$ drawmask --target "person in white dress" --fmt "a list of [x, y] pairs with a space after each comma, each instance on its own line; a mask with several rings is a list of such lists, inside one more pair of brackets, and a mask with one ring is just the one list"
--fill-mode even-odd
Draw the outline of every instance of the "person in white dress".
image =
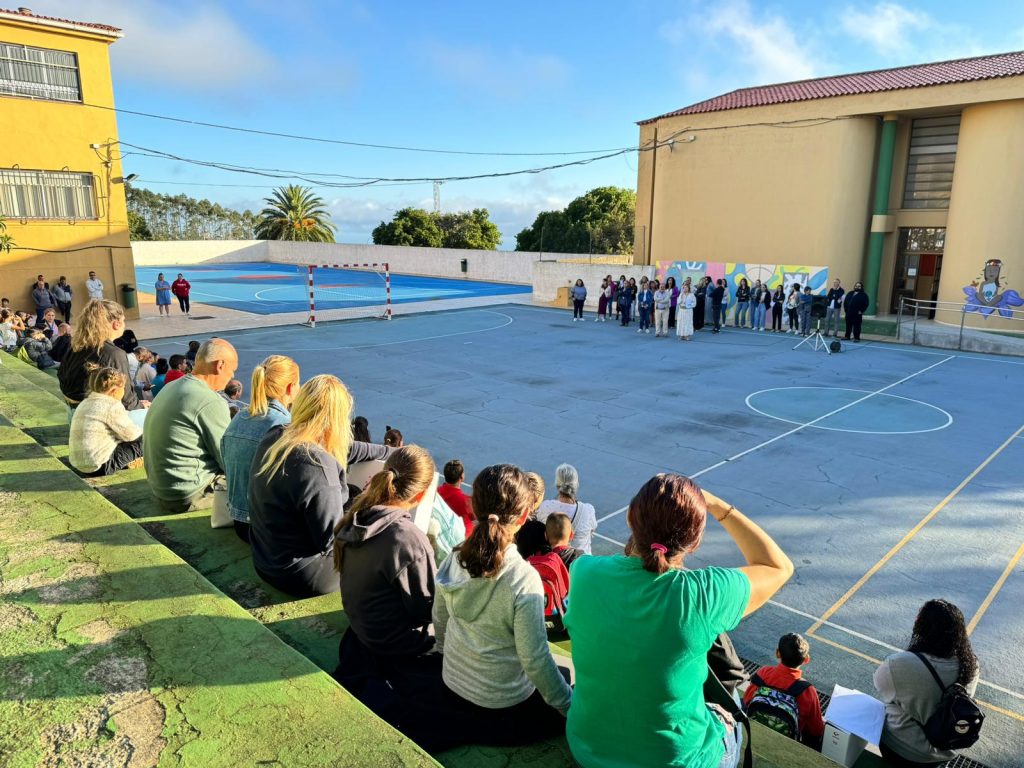
[[681, 293], [678, 299], [677, 306], [676, 330], [678, 339], [687, 341], [691, 340], [694, 332], [693, 313], [697, 303], [696, 297], [691, 288], [691, 284], [688, 280], [683, 284]]
[[561, 513], [569, 517], [573, 530], [573, 535], [570, 546], [587, 554], [592, 554], [592, 537], [598, 526], [595, 507], [593, 505], [580, 502], [577, 497], [579, 485], [579, 475], [574, 466], [567, 464], [562, 464], [557, 467], [555, 485], [558, 492], [558, 498], [543, 501], [536, 513], [536, 519], [543, 524], [551, 514]]

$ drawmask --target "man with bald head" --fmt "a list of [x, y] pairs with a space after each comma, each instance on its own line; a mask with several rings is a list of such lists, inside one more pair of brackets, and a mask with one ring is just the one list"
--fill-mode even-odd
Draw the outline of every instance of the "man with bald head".
[[228, 406], [218, 393], [234, 377], [238, 364], [238, 354], [229, 342], [215, 338], [200, 345], [192, 372], [164, 387], [147, 414], [144, 437], [144, 463], [149, 484], [153, 493], [163, 510], [168, 513], [178, 513], [209, 506], [212, 502], [212, 490], [215, 480], [225, 472], [220, 447], [221, 439], [230, 422]]

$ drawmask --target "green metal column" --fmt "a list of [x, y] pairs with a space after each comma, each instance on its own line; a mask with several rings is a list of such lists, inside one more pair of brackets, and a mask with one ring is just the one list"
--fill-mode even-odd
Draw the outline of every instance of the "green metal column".
[[[876, 216], [887, 216], [889, 209], [889, 203], [897, 128], [897, 116], [887, 115], [883, 121], [878, 156], [876, 181], [872, 213]], [[878, 290], [886, 232], [881, 228], [876, 226], [873, 218], [869, 241], [864, 281], [864, 286], [870, 302], [866, 314], [877, 314]]]

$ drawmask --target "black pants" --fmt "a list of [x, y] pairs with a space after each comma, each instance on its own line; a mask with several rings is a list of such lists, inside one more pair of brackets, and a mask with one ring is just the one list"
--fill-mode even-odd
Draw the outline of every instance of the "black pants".
[[720, 330], [723, 318], [723, 305], [719, 304], [712, 304], [712, 313], [714, 329], [716, 331]]
[[630, 311], [631, 307], [628, 305], [621, 305], [620, 308], [621, 325], [628, 326], [630, 322]]
[[670, 306], [669, 312], [668, 325], [670, 328], [674, 328], [676, 324], [676, 306]]
[[250, 541], [250, 524], [242, 521], [234, 520], [233, 522], [234, 526], [234, 530], [239, 539], [247, 543]]
[[143, 456], [143, 443], [141, 437], [134, 441], [118, 443], [110, 459], [95, 472], [84, 475], [88, 477], [98, 477], [111, 475], [125, 468], [133, 461]]
[[936, 768], [939, 766], [945, 765], [947, 761], [940, 761], [936, 763], [922, 763], [908, 760], [897, 753], [883, 743], [879, 745], [881, 754], [885, 760], [886, 765], [895, 766], [898, 768], [922, 768], [931, 767]]
[[782, 306], [779, 302], [772, 306], [772, 331], [782, 331]]
[[62, 302], [58, 301], [57, 303], [60, 310], [64, 318], [65, 322], [71, 322], [71, 302]]
[[574, 318], [583, 318], [584, 300], [573, 299]]
[[188, 296], [178, 296], [179, 305], [182, 312], [190, 312], [190, 301]]
[[846, 324], [845, 339], [849, 340], [851, 336], [851, 331], [852, 331], [854, 339], [860, 340], [863, 315], [860, 313], [846, 313]]
[[278, 589], [298, 598], [305, 598], [334, 593], [340, 591], [340, 577], [334, 569], [333, 556], [318, 556], [310, 559], [303, 569], [286, 574], [269, 575], [256, 568], [257, 574], [265, 581]]

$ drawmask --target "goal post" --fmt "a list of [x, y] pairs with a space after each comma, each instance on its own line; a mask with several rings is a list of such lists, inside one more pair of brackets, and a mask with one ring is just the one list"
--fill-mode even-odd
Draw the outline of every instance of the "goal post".
[[370, 316], [388, 320], [392, 319], [391, 284], [389, 262], [375, 263], [329, 264], [310, 264], [305, 266], [309, 306], [307, 325], [315, 329], [318, 316], [320, 320], [345, 319], [352, 317], [367, 316], [366, 311], [370, 310]]

